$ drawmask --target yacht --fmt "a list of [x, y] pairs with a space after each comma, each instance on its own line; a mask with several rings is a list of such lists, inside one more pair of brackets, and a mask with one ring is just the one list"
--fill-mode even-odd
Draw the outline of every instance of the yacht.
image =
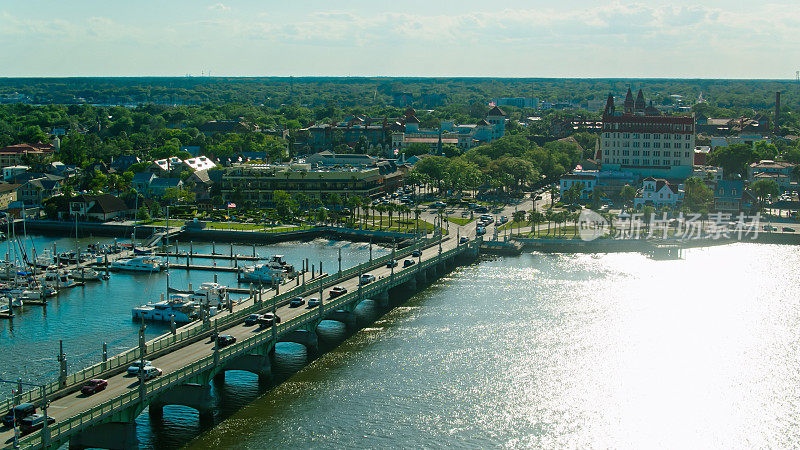
[[6, 307], [10, 304], [12, 308], [16, 308], [23, 307], [24, 303], [22, 299], [9, 297], [4, 297], [0, 298], [0, 305], [5, 305]]
[[191, 283], [188, 290], [182, 290], [170, 287], [168, 292], [173, 293], [187, 294], [191, 295], [192, 300], [204, 304], [208, 300], [210, 305], [215, 305], [221, 308], [225, 306], [227, 302], [227, 286], [213, 282], [206, 282], [201, 284], [197, 290], [192, 290]]
[[[200, 317], [200, 304], [192, 299], [192, 294], [173, 294], [169, 299], [132, 308], [132, 319], [137, 320], [164, 321], [168, 323], [173, 316], [176, 323], [187, 323], [196, 320]], [[217, 311], [217, 307], [210, 307], [210, 314], [213, 316]]]
[[163, 266], [162, 260], [152, 257], [134, 257], [136, 258], [120, 259], [113, 262], [110, 267], [112, 269], [126, 271], [149, 272], [158, 272], [162, 270]]
[[36, 257], [34, 261], [34, 266], [42, 268], [47, 268], [54, 263], [54, 257], [51, 251], [45, 250]]
[[81, 281], [92, 281], [107, 280], [108, 276], [104, 273], [100, 272], [92, 268], [86, 267], [84, 268], [74, 269], [70, 271], [70, 277], [76, 280]]
[[289, 278], [294, 278], [297, 274], [294, 267], [286, 262], [283, 255], [273, 255], [268, 262], [242, 268], [239, 277], [240, 281], [272, 284], [273, 280], [280, 283]]

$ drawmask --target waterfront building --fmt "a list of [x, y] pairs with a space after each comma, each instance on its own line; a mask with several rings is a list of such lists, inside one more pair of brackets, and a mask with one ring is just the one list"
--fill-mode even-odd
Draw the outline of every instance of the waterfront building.
[[711, 148], [714, 149], [718, 147], [727, 147], [736, 144], [745, 144], [754, 147], [756, 143], [760, 142], [771, 143], [770, 137], [759, 134], [741, 134], [733, 136], [713, 136], [710, 138], [711, 142]]
[[740, 180], [718, 180], [714, 192], [714, 208], [717, 212], [721, 212], [735, 214], [742, 210], [742, 202], [744, 194], [744, 182]]
[[651, 206], [657, 209], [668, 207], [674, 209], [683, 202], [684, 194], [683, 188], [664, 179], [657, 179], [652, 177], [648, 177], [643, 180], [642, 189], [638, 192], [637, 196], [634, 200], [634, 208], [639, 209], [645, 206]]
[[260, 207], [274, 207], [273, 192], [279, 190], [289, 193], [302, 193], [325, 202], [331, 195], [373, 197], [382, 192], [394, 190], [402, 184], [403, 174], [388, 162], [384, 162], [371, 167], [314, 167], [310, 164], [295, 163], [278, 165], [262, 164], [235, 164], [225, 169], [222, 175], [221, 192], [225, 202], [249, 202]]
[[720, 167], [705, 165], [695, 165], [693, 169], [692, 176], [693, 177], [699, 178], [704, 181], [712, 183], [717, 183], [723, 179], [723, 169]]
[[585, 200], [590, 198], [597, 186], [599, 174], [599, 170], [585, 170], [580, 166], [579, 166], [570, 173], [562, 176], [559, 182], [559, 189], [561, 197], [563, 198], [566, 192], [576, 184], [580, 184], [583, 186], [580, 198]]
[[792, 171], [798, 165], [793, 163], [781, 161], [762, 160], [756, 163], [753, 163], [748, 166], [748, 179], [750, 183], [754, 183], [760, 180], [774, 180], [782, 191], [798, 190], [798, 183], [792, 181]]
[[694, 120], [693, 116], [663, 116], [651, 103], [647, 107], [641, 89], [635, 101], [629, 88], [622, 113], [617, 113], [612, 95], [609, 95], [603, 115], [603, 128], [600, 140], [602, 166], [604, 170], [619, 171], [628, 171], [642, 177], [657, 177], [673, 179], [684, 179], [691, 175], [694, 158], [695, 137]]
[[[63, 183], [61, 177], [47, 176], [42, 176], [36, 178], [30, 179], [22, 183], [17, 193], [17, 199], [23, 202], [26, 206], [35, 205], [41, 205], [47, 199], [56, 195], [60, 194]], [[16, 176], [15, 180], [21, 179]]]
[[89, 218], [101, 221], [107, 221], [119, 217], [123, 217], [129, 209], [122, 200], [115, 196], [110, 194], [105, 194], [93, 195], [85, 194], [76, 196], [70, 200], [70, 214], [85, 219]]

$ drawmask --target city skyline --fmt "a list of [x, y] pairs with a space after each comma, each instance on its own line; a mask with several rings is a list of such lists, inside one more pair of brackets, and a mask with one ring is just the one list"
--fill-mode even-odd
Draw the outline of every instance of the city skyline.
[[265, 5], [252, 1], [227, 1], [113, 4], [85, 0], [68, 4], [40, 1], [22, 3], [0, 2], [0, 43], [6, 50], [0, 58], [7, 77], [90, 76], [351, 76], [424, 77], [715, 78], [794, 79], [800, 52], [790, 36], [800, 22], [800, 13], [788, 2], [773, 2], [754, 9], [746, 3], [707, 2], [702, 6], [679, 0], [666, 7], [652, 2], [609, 2], [598, 4], [582, 0], [564, 6], [512, 0], [498, 8], [484, 2], [472, 1], [427, 3], [414, 0], [390, 7], [358, 0], [334, 7], [327, 3]]

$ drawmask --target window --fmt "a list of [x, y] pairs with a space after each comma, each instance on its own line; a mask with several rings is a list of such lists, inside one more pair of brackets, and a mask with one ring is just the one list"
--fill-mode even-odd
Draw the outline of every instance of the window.
[[634, 133], [633, 136], [634, 139], [639, 139], [639, 133]]
[[658, 150], [654, 151], [653, 152], [653, 156], [658, 157], [660, 156], [660, 151], [656, 151]]
[[633, 164], [635, 165], [639, 165], [640, 163], [639, 159], [633, 159]]
[[663, 147], [666, 148], [670, 148], [671, 146], [672, 145], [668, 142], [664, 142]]
[[[689, 149], [690, 148], [690, 144], [688, 143], [686, 143], [685, 146], [686, 149]], [[679, 144], [678, 145], [679, 147]]]
[[690, 154], [690, 152], [685, 152], [685, 157], [688, 158], [689, 158]]
[[640, 151], [638, 150], [634, 150], [632, 153], [633, 156], [639, 156]]
[[627, 148], [627, 146], [628, 148], [630, 143], [628, 141], [624, 141], [626, 142], [623, 142], [623, 147]]
[[629, 150], [623, 150], [622, 153], [623, 156], [628, 156], [629, 154]]
[[661, 139], [661, 134], [657, 133], [654, 133], [653, 135], [653, 139], [657, 140]]
[[690, 140], [690, 136], [692, 135], [686, 134], [685, 136], [685, 140]]
[[623, 158], [622, 160], [622, 164], [626, 164], [626, 165], [628, 164], [628, 160], [627, 158]]
[[674, 166], [678, 166], [680, 165], [680, 161], [678, 160], [674, 160], [673, 166], [674, 164]]
[[607, 148], [605, 151], [604, 149], [604, 154], [605, 156], [609, 156], [609, 151]]
[[650, 146], [650, 142], [643, 142], [643, 148], [649, 148]]
[[648, 150], [646, 150], [642, 152], [643, 157], [644, 156], [648, 156], [650, 155], [650, 151]]
[[636, 141], [632, 143], [634, 148], [638, 148], [640, 146], [640, 142]]
[[623, 133], [623, 139], [628, 139], [630, 138], [630, 134], [628, 133]]
[[675, 140], [680, 140], [681, 136], [679, 134], [675, 134], [674, 137]]
[[654, 142], [653, 145], [654, 148], [660, 148], [660, 142]]
[[644, 134], [643, 138], [647, 140], [648, 139], [650, 139], [650, 135], [651, 134], [648, 133]]

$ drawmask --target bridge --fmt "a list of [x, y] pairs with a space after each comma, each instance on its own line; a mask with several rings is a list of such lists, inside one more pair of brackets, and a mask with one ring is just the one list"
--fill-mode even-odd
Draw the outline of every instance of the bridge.
[[[57, 422], [16, 440], [20, 448], [56, 448], [69, 442], [69, 449], [97, 448], [120, 449], [138, 448], [134, 420], [148, 405], [151, 416], [159, 417], [165, 405], [184, 405], [198, 410], [202, 419], [209, 416], [213, 407], [210, 382], [230, 370], [242, 370], [257, 374], [261, 380], [271, 378], [270, 356], [277, 342], [295, 342], [305, 345], [313, 355], [318, 351], [316, 329], [322, 320], [342, 321], [352, 331], [355, 323], [354, 308], [368, 299], [388, 308], [389, 289], [401, 288], [415, 290], [419, 284], [435, 279], [455, 267], [457, 260], [477, 257], [482, 239], [470, 237], [463, 242], [457, 237], [419, 240], [405, 248], [351, 268], [311, 279], [298, 278], [294, 287], [282, 292], [280, 286], [274, 290], [252, 289], [253, 294], [234, 310], [224, 311], [211, 318], [207, 317], [145, 343], [142, 329], [139, 346], [77, 372], [68, 375], [63, 357], [58, 380], [27, 392], [17, 391], [17, 395], [0, 403], [0, 415], [19, 403], [29, 402], [49, 408]], [[126, 375], [127, 365], [143, 359], [151, 360], [164, 374], [146, 383]], [[283, 321], [265, 329], [244, 326], [243, 319], [249, 314], [274, 311]], [[109, 384], [105, 390], [90, 396], [81, 395], [80, 387], [92, 378], [106, 378]], [[289, 302], [296, 297], [322, 299], [319, 307], [289, 308]], [[0, 428], [0, 443], [7, 449], [15, 444], [13, 430]], [[223, 331], [237, 338], [237, 343], [221, 348], [216, 345], [216, 337]], [[346, 287], [347, 293], [334, 298], [329, 295], [333, 286]], [[359, 281], [363, 273], [373, 274], [377, 280], [362, 285]], [[415, 260], [414, 264], [404, 268], [404, 258]], [[386, 264], [392, 259], [400, 262], [395, 268]], [[410, 257], [414, 250], [420, 250], [419, 257]]]

